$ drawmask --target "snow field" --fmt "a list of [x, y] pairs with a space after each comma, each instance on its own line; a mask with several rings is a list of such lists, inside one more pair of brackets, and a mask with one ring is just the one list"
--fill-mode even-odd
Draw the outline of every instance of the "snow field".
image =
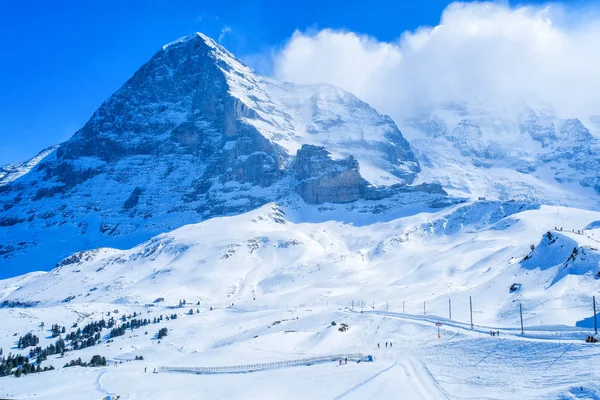
[[[185, 310], [153, 309], [148, 317], [178, 311], [178, 319], [140, 328], [115, 338], [114, 342], [68, 353], [64, 359], [54, 356], [46, 362], [59, 367], [74, 356], [87, 360], [94, 354], [106, 355], [111, 364], [107, 367], [91, 368], [74, 367], [16, 378], [8, 377], [0, 379], [0, 396], [43, 399], [95, 399], [107, 394], [119, 394], [125, 399], [166, 399], [187, 398], [191, 395], [203, 398], [275, 399], [279, 398], [310, 399], [408, 398], [417, 399], [500, 398], [599, 398], [598, 372], [589, 366], [600, 354], [600, 347], [572, 339], [554, 339], [551, 334], [533, 339], [502, 331], [498, 338], [464, 328], [444, 325], [438, 340], [434, 316], [427, 320], [399, 314], [380, 314], [318, 309], [243, 311], [233, 309], [203, 310], [198, 314], [184, 315]], [[359, 352], [375, 356], [374, 363], [350, 363], [340, 366], [335, 362], [262, 371], [244, 374], [206, 375], [150, 372], [160, 365], [196, 366], [219, 366], [280, 361], [334, 353]], [[65, 323], [77, 320], [79, 310], [58, 306], [52, 308], [52, 313], [62, 313]], [[152, 336], [163, 326], [169, 329], [168, 335], [160, 343]], [[4, 318], [14, 330], [20, 326], [21, 317], [12, 314], [12, 318]], [[114, 305], [87, 305], [86, 310], [109, 308]], [[351, 327], [346, 333], [336, 330], [342, 321]], [[144, 361], [126, 361], [115, 366], [120, 360], [131, 360], [137, 355], [143, 355]], [[98, 318], [96, 314], [81, 320], [82, 324]], [[13, 339], [3, 337], [1, 343], [5, 348]], [[138, 307], [124, 307], [122, 312], [131, 312]], [[393, 348], [385, 348], [385, 341], [393, 342]]]

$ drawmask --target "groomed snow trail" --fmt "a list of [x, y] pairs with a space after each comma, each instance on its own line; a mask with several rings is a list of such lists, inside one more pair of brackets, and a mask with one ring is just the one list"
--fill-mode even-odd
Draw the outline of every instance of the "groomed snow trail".
[[[580, 343], [586, 334], [590, 333], [590, 329], [558, 325], [554, 326], [539, 326], [535, 327], [525, 326], [525, 333], [521, 335], [520, 327], [504, 327], [479, 325], [475, 324], [472, 330], [470, 324], [465, 322], [450, 320], [444, 317], [433, 315], [418, 315], [405, 313], [375, 310], [377, 311], [365, 311], [358, 314], [367, 315], [376, 315], [394, 319], [419, 324], [426, 326], [435, 324], [437, 322], [443, 322], [443, 330], [451, 329], [455, 331], [459, 330], [462, 334], [474, 336], [481, 335], [489, 335], [490, 330], [500, 332], [500, 339], [510, 338], [511, 340], [534, 341], [567, 342]], [[353, 311], [348, 311], [351, 313], [357, 313]]]

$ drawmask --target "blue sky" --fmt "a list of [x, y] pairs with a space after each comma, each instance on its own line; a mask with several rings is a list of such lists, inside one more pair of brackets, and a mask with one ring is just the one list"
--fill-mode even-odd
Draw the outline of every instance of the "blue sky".
[[0, 165], [29, 158], [45, 147], [66, 140], [84, 124], [98, 106], [119, 87], [164, 44], [194, 31], [201, 31], [217, 39], [222, 35], [222, 43], [235, 54], [247, 60], [253, 60], [262, 73], [269, 73], [269, 66], [259, 62], [261, 54], [268, 54], [272, 49], [283, 46], [295, 30], [308, 31], [326, 28], [342, 29], [367, 34], [381, 41], [393, 41], [405, 30], [413, 30], [420, 26], [438, 24], [443, 9], [451, 2], [438, 0], [416, 1], [399, 0], [386, 2], [346, 0], [332, 1], [199, 1], [167, 0], [41, 1], [3, 1], [0, 16], [0, 33], [3, 45], [0, 66]]

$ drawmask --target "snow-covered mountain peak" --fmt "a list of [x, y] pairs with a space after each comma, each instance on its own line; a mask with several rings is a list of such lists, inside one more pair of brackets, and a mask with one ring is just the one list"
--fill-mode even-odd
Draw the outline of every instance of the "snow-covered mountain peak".
[[[167, 51], [176, 50], [186, 53], [203, 53], [212, 58], [225, 77], [229, 94], [240, 101], [242, 105], [253, 111], [251, 115], [243, 116], [244, 121], [253, 126], [265, 137], [282, 148], [291, 157], [305, 144], [326, 147], [335, 159], [342, 159], [351, 155], [358, 160], [362, 176], [370, 183], [381, 186], [410, 183], [414, 180], [419, 169], [419, 164], [393, 121], [388, 117], [380, 114], [350, 93], [329, 84], [297, 85], [290, 83], [281, 83], [258, 75], [215, 41], [200, 33], [196, 33], [178, 40], [164, 47]], [[208, 50], [200, 45], [207, 45]]]
[[[300, 197], [303, 201], [313, 204], [354, 202], [358, 200], [375, 201], [401, 196], [399, 208], [420, 203], [420, 207], [446, 203], [446, 193], [437, 185], [410, 186], [420, 169], [418, 161], [393, 121], [350, 94], [328, 85], [300, 86], [276, 82], [258, 75], [211, 39], [197, 32], [164, 46], [100, 107], [80, 130], [16, 179], [5, 185], [0, 193], [0, 277], [38, 269], [48, 269], [75, 251], [100, 247], [130, 247], [153, 236], [181, 226], [218, 216], [239, 214], [271, 202]], [[47, 254], [42, 266], [34, 255], [40, 252]]]
[[182, 37], [162, 46], [162, 50], [166, 50], [175, 46], [182, 45], [194, 40], [199, 40], [212, 47], [216, 47], [218, 45], [211, 38], [207, 36], [200, 32], [195, 32], [195, 33], [188, 35]]

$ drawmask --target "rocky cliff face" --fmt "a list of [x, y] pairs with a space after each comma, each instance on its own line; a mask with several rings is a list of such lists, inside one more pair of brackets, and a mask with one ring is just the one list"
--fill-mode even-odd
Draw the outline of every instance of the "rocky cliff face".
[[[95, 112], [89, 121], [68, 141], [15, 168], [4, 168], [0, 181], [0, 277], [41, 269], [47, 270], [74, 251], [103, 246], [131, 246], [159, 233], [218, 215], [237, 214], [297, 193], [308, 203], [342, 203], [369, 198], [369, 186], [377, 186], [378, 198], [387, 196], [386, 186], [404, 187], [414, 181], [420, 167], [407, 142], [393, 122], [350, 94], [327, 85], [301, 86], [279, 83], [260, 77], [212, 40], [200, 34], [195, 34], [165, 46]], [[442, 191], [434, 191], [436, 199], [446, 196]]]
[[295, 190], [308, 204], [318, 204], [326, 202], [344, 203], [354, 201], [365, 197], [365, 189], [369, 183], [360, 175], [359, 164], [353, 156], [340, 160], [333, 160], [330, 153], [324, 148], [311, 145], [304, 145], [297, 153], [294, 167], [295, 175], [299, 183]]

